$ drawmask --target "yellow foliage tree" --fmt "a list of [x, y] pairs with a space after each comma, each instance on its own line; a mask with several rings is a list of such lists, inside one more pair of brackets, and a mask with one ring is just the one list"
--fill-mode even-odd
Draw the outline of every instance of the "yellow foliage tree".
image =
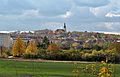
[[34, 41], [32, 40], [31, 40], [28, 45], [26, 50], [26, 54], [35, 54], [37, 50], [37, 47]]
[[25, 53], [25, 49], [26, 49], [24, 42], [23, 40], [22, 42], [22, 39], [18, 37], [17, 37], [14, 43], [12, 48], [12, 52], [13, 56], [20, 56]]
[[78, 49], [77, 48], [80, 44], [75, 42], [75, 43], [72, 44], [72, 46], [74, 49]]
[[86, 42], [86, 43], [83, 44], [83, 47], [86, 48], [91, 48], [93, 46], [91, 44]]

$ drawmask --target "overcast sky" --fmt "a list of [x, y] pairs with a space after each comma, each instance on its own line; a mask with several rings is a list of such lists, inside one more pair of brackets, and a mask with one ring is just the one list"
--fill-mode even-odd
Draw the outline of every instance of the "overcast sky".
[[61, 28], [63, 27], [63, 23], [66, 22], [68, 30], [73, 31], [73, 30], [80, 31], [95, 31], [114, 32], [120, 32], [120, 0], [0, 0], [0, 30], [10, 30], [8, 31], [15, 30], [29, 30], [48, 29], [54, 29]]

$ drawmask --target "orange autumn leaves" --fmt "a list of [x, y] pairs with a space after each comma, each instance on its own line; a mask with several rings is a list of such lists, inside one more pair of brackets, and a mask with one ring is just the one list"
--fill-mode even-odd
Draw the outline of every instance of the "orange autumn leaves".
[[[19, 37], [17, 37], [14, 43], [12, 48], [12, 52], [13, 56], [22, 56], [24, 54], [35, 54], [37, 51], [38, 50], [36, 45], [34, 41], [32, 40], [30, 40], [27, 46], [25, 45], [23, 40]], [[60, 47], [56, 44], [50, 44], [47, 49], [47, 51], [56, 51], [60, 50]]]
[[50, 44], [47, 49], [47, 51], [56, 51], [60, 50], [60, 47], [56, 44]]
[[25, 50], [26, 48], [24, 42], [18, 37], [17, 37], [14, 43], [12, 48], [12, 52], [13, 56], [19, 56], [23, 54], [24, 52], [25, 54]]
[[12, 48], [12, 52], [13, 56], [20, 56], [24, 54], [34, 54], [37, 50], [37, 48], [34, 41], [32, 40], [31, 39], [27, 47], [25, 46], [24, 42], [21, 38], [17, 37], [14, 43]]

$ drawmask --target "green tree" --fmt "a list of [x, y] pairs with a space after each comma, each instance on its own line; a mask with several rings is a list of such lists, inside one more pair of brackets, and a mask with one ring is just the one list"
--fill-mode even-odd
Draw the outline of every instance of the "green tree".
[[42, 43], [39, 43], [37, 46], [38, 48], [47, 49], [49, 44], [50, 44], [49, 39], [45, 36], [42, 41]]
[[46, 49], [50, 43], [49, 44], [49, 39], [45, 36], [43, 40], [43, 47]]
[[60, 48], [64, 50], [69, 50], [71, 46], [71, 43], [66, 41], [65, 41], [60, 44]]
[[110, 47], [110, 42], [107, 42], [103, 43], [103, 48], [104, 50], [108, 49], [109, 45]]
[[93, 44], [93, 49], [97, 50], [98, 51], [99, 51], [104, 48], [98, 45], [99, 44], [95, 44], [94, 46]]
[[20, 56], [24, 54], [25, 52], [25, 50], [26, 48], [24, 43], [20, 37], [17, 37], [14, 43], [12, 48], [12, 52], [13, 56]]

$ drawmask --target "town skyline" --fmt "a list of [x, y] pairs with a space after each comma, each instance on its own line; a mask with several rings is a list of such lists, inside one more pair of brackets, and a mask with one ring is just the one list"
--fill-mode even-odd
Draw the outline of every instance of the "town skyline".
[[114, 32], [110, 31], [112, 32], [109, 32], [105, 31], [107, 32], [103, 31], [94, 31], [80, 30], [69, 30], [69, 29], [66, 23], [64, 23], [59, 27], [54, 28], [56, 29], [44, 28], [39, 29], [27, 30], [16, 30], [18, 29], [14, 30], [9, 31], [11, 30], [0, 30], [0, 33], [10, 33], [15, 32], [26, 33], [24, 32], [29, 33], [30, 32], [34, 33], [34, 31], [41, 30], [49, 30], [56, 31], [58, 29], [64, 29], [64, 27], [66, 27], [66, 31], [69, 32], [75, 32], [73, 31], [80, 32], [91, 32], [98, 33], [111, 34], [120, 35], [120, 32]]

